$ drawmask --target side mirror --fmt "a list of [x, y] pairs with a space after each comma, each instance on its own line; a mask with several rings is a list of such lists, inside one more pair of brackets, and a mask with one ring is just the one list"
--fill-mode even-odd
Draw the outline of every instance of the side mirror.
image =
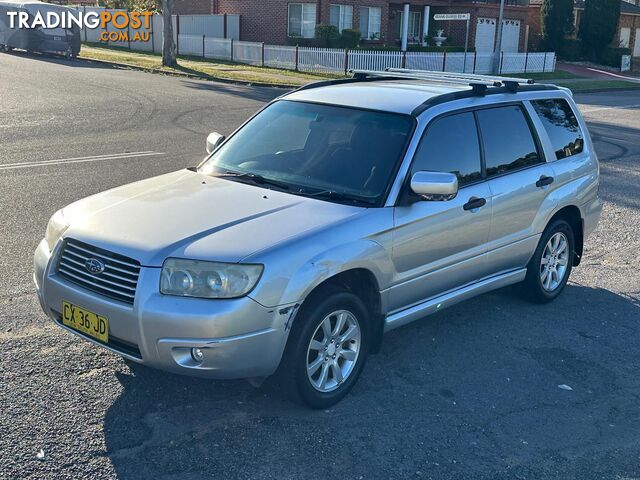
[[206, 150], [209, 155], [225, 140], [225, 136], [217, 132], [213, 132], [208, 135], [206, 142]]
[[419, 171], [414, 174], [411, 179], [410, 186], [412, 191], [426, 200], [449, 200], [455, 197], [458, 191], [458, 183], [457, 176], [451, 173]]

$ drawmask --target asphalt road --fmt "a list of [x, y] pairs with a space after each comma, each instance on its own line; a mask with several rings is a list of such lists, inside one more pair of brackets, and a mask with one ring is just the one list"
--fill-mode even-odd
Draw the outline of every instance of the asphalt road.
[[520, 300], [508, 289], [482, 296], [388, 334], [380, 354], [372, 357], [352, 394], [329, 411], [311, 411], [289, 403], [270, 387], [255, 389], [243, 381], [217, 382], [186, 378], [129, 365], [117, 356], [82, 342], [51, 324], [40, 311], [31, 284], [31, 256], [51, 213], [72, 201], [115, 186], [195, 164], [203, 157], [205, 135], [212, 130], [228, 133], [267, 100], [282, 93], [271, 89], [231, 86], [19, 55], [0, 55], [0, 221], [0, 413], [0, 478], [73, 478], [168, 479], [237, 478], [331, 478], [616, 479], [640, 477], [640, 349], [640, 275], [637, 253], [640, 247], [640, 92], [621, 92], [577, 96], [601, 156], [602, 194], [606, 202], [600, 226], [588, 241], [582, 265], [576, 269], [564, 294], [553, 304], [535, 307]]

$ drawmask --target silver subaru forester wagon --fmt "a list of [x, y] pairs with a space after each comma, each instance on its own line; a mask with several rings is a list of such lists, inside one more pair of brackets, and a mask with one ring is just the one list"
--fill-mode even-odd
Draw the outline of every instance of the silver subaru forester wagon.
[[130, 184], [75, 202], [54, 214], [35, 253], [35, 283], [43, 311], [62, 328], [138, 363], [179, 373], [215, 378], [262, 378], [275, 374], [294, 398], [321, 409], [340, 401], [354, 385], [369, 354], [378, 350], [383, 333], [484, 292], [516, 283], [532, 301], [549, 302], [561, 294], [573, 267], [579, 265], [586, 236], [595, 229], [601, 210], [598, 163], [589, 134], [570, 93], [565, 89], [512, 78], [387, 69], [383, 72], [359, 71], [352, 78], [310, 84], [270, 103], [228, 138], [214, 133], [207, 138], [208, 156], [199, 166]]

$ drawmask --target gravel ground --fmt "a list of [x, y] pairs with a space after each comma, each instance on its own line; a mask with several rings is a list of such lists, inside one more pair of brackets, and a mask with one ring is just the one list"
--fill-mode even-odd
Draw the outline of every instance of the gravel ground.
[[118, 478], [123, 479], [290, 478], [600, 479], [640, 477], [640, 385], [635, 376], [639, 367], [640, 277], [637, 253], [640, 248], [640, 93], [634, 92], [583, 95], [576, 97], [587, 119], [601, 159], [603, 213], [599, 228], [586, 244], [584, 262], [576, 269], [564, 294], [553, 304], [535, 307], [520, 300], [508, 289], [481, 296], [387, 335], [381, 353], [371, 358], [352, 394], [329, 411], [311, 411], [289, 403], [269, 386], [257, 390], [244, 381], [218, 382], [181, 377], [129, 364], [115, 355], [82, 342], [52, 325], [41, 313], [31, 287], [30, 257], [52, 212], [70, 201], [123, 183], [184, 167], [201, 158], [205, 134], [214, 128], [227, 133], [278, 91], [218, 85], [134, 72], [85, 67], [65, 61], [5, 54], [0, 60], [0, 165], [123, 152], [157, 151], [157, 156], [0, 170], [0, 213], [3, 229], [0, 245], [0, 272], [6, 280], [0, 288], [0, 479]]

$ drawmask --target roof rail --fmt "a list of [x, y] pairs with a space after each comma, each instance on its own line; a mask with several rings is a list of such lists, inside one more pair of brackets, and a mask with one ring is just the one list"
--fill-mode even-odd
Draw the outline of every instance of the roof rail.
[[470, 73], [442, 72], [438, 71], [416, 70], [408, 69], [390, 68], [385, 71], [400, 73], [421, 73], [436, 74], [442, 76], [469, 79], [474, 79], [490, 81], [497, 81], [502, 83], [507, 82], [512, 82], [520, 84], [534, 84], [536, 80], [530, 79], [526, 79], [515, 77], [511, 77]]
[[494, 81], [490, 81], [482, 79], [467, 79], [438, 75], [441, 72], [437, 72], [413, 70], [394, 71], [388, 70], [383, 71], [363, 70], [353, 70], [352, 73], [355, 79], [362, 80], [375, 78], [382, 79], [386, 78], [391, 79], [409, 79], [430, 81], [434, 83], [445, 83], [459, 85], [471, 86], [474, 92], [479, 95], [484, 95], [488, 87], [500, 86], [501, 83]]
[[446, 83], [467, 85], [471, 86], [476, 94], [484, 95], [487, 87], [497, 87], [504, 86], [509, 92], [516, 92], [521, 84], [531, 84], [536, 83], [531, 79], [524, 79], [512, 77], [496, 76], [461, 73], [421, 70], [390, 68], [383, 71], [355, 70], [353, 72], [354, 78], [389, 77], [431, 81], [439, 83]]

